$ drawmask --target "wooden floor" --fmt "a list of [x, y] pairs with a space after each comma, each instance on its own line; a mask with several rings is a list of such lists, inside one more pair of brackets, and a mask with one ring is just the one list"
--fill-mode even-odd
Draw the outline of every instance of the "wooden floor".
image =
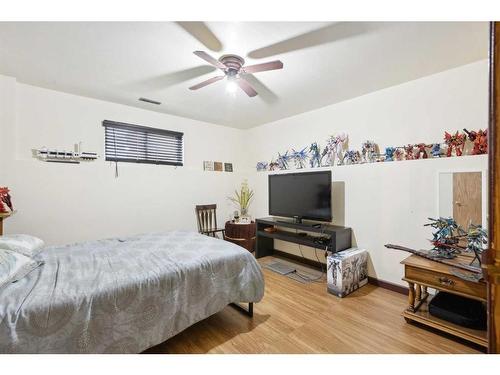
[[265, 295], [262, 301], [254, 305], [254, 317], [250, 318], [230, 307], [192, 326], [176, 336], [161, 344], [146, 351], [146, 353], [480, 353], [480, 349], [419, 326], [406, 323], [400, 314], [406, 306], [407, 299], [404, 295], [368, 284], [349, 296], [341, 299], [327, 293], [325, 280], [315, 283], [303, 284], [265, 269], [264, 270], [266, 284]]

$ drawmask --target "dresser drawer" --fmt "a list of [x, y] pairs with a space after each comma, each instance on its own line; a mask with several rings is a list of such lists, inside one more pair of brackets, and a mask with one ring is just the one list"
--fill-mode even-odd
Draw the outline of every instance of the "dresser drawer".
[[486, 300], [486, 284], [481, 282], [480, 283], [464, 280], [455, 276], [426, 269], [409, 266], [405, 266], [405, 277], [408, 281], [412, 281], [435, 288], [441, 290], [457, 293], [468, 297], [482, 300]]

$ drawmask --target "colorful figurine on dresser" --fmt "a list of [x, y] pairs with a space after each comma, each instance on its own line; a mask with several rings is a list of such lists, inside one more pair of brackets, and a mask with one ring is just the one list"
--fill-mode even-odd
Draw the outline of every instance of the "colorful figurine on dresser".
[[378, 147], [377, 145], [374, 141], [368, 140], [362, 143], [361, 159], [362, 158], [362, 163], [371, 163], [376, 161], [377, 156], [378, 152]]
[[445, 132], [445, 138], [444, 136], [445, 143], [448, 147], [447, 151], [446, 156], [449, 157], [453, 156], [453, 149], [455, 152], [454, 151], [455, 156], [460, 156], [462, 155], [465, 144], [466, 139], [466, 135], [457, 131], [454, 135], [451, 134], [447, 132]]
[[471, 223], [467, 230], [467, 246], [465, 250], [466, 252], [470, 252], [474, 254], [474, 258], [470, 264], [473, 265], [481, 266], [481, 255], [484, 250], [484, 246], [488, 244], [487, 238], [487, 234], [481, 225], [475, 225]]
[[274, 161], [274, 158], [269, 164], [269, 171], [273, 171], [280, 170], [280, 166], [278, 162]]
[[437, 158], [442, 156], [441, 144], [439, 143], [434, 143], [436, 144], [432, 144], [431, 149], [431, 153], [432, 157]]
[[410, 144], [406, 145], [408, 146], [403, 146], [404, 151], [405, 155], [405, 159], [407, 160], [411, 160], [415, 159], [414, 149], [414, 145]]
[[291, 157], [293, 160], [296, 168], [301, 169], [305, 168], [306, 166], [308, 156], [306, 151], [307, 147], [306, 147], [299, 151], [295, 151], [293, 148], [292, 151]]
[[415, 159], [428, 159], [427, 148], [430, 147], [430, 146], [424, 143], [420, 143], [415, 145], [416, 149], [417, 147], [417, 151], [415, 155], [414, 156]]
[[279, 166], [279, 169], [284, 170], [288, 170], [289, 168], [288, 162], [290, 158], [290, 157], [288, 154], [289, 151], [287, 150], [282, 156], [279, 152], [278, 155], [277, 162]]
[[267, 171], [268, 169], [269, 164], [266, 162], [258, 162], [256, 166], [257, 171]]
[[431, 251], [431, 254], [437, 258], [451, 259], [456, 257], [461, 251], [459, 244], [460, 238], [466, 234], [464, 230], [459, 226], [453, 218], [444, 218], [440, 217], [439, 219], [428, 218], [431, 222], [423, 225], [426, 226], [430, 226], [435, 229], [432, 240], [430, 240], [434, 247]]
[[343, 158], [342, 163], [344, 165], [351, 165], [360, 163], [361, 159], [361, 155], [359, 151], [351, 150], [347, 150]]
[[317, 143], [318, 142], [313, 142], [309, 148], [310, 158], [309, 160], [311, 168], [318, 167], [322, 166], [321, 165], [321, 156], [320, 149]]
[[488, 150], [488, 144], [487, 129], [483, 131], [484, 130], [474, 131], [469, 131], [464, 128], [464, 132], [467, 134], [468, 138], [473, 144], [473, 148], [471, 154], [474, 155], [487, 154]]
[[388, 162], [389, 161], [394, 161], [394, 156], [396, 149], [395, 147], [386, 147], [385, 150], [385, 157], [384, 161]]

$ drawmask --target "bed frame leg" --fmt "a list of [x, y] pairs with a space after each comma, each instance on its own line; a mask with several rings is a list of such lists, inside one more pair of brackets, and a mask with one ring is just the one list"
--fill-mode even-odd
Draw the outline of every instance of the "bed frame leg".
[[248, 303], [248, 309], [246, 309], [240, 305], [236, 303], [229, 304], [237, 310], [250, 317], [253, 317], [253, 303]]

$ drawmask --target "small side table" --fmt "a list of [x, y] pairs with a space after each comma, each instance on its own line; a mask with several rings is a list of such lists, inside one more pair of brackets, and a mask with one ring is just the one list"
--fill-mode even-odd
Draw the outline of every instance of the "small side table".
[[[408, 282], [409, 287], [408, 306], [406, 310], [402, 314], [407, 322], [413, 321], [447, 333], [482, 346], [488, 347], [487, 331], [466, 328], [438, 318], [430, 314], [428, 310], [428, 304], [431, 298], [427, 290], [428, 287], [439, 291], [443, 291], [483, 302], [487, 301], [487, 289], [485, 281], [476, 282], [465, 280], [454, 275], [452, 271], [452, 266], [439, 263], [415, 255], [411, 255], [400, 263], [404, 264], [405, 272], [404, 281]], [[471, 258], [460, 255], [456, 259], [457, 262], [464, 263], [470, 262]], [[470, 271], [463, 271], [464, 275]]]
[[3, 220], [6, 218], [10, 217], [15, 211], [14, 212], [0, 213], [0, 236], [3, 235]]
[[225, 240], [232, 242], [246, 249], [250, 252], [253, 252], [255, 247], [256, 230], [256, 226], [255, 222], [247, 223], [238, 223], [230, 221], [225, 222]]

